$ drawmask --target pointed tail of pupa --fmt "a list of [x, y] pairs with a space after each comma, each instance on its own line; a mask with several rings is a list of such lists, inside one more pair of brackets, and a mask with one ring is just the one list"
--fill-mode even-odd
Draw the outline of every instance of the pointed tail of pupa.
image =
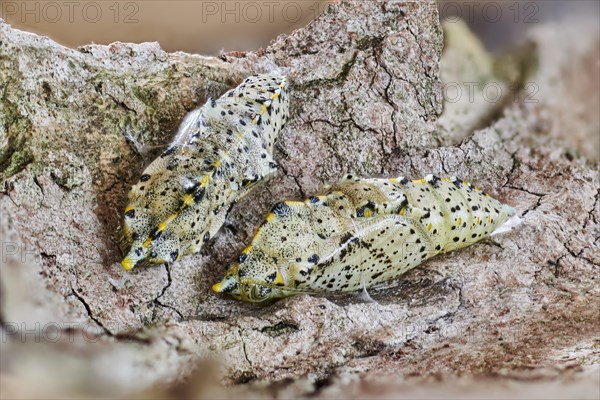
[[523, 222], [522, 218], [518, 215], [516, 209], [507, 205], [503, 205], [504, 211], [508, 217], [508, 219], [491, 233], [490, 236], [494, 236], [508, 232], [513, 230], [520, 226]]

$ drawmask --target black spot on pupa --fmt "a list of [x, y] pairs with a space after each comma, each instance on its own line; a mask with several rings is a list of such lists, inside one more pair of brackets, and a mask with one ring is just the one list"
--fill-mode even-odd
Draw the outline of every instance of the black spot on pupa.
[[280, 217], [284, 217], [289, 215], [291, 211], [290, 207], [284, 202], [280, 202], [276, 204], [275, 204], [272, 209], [273, 214], [274, 214]]
[[368, 203], [363, 206], [359, 207], [356, 211], [356, 216], [359, 217], [364, 217], [367, 209], [371, 211], [371, 213], [374, 213], [375, 211], [375, 205], [373, 202], [369, 201]]
[[194, 193], [199, 185], [199, 183], [197, 182], [195, 182], [191, 185], [186, 187], [185, 189], [185, 193], [188, 194]]
[[130, 218], [134, 218], [135, 216], [135, 209], [132, 209], [130, 210], [125, 213], [125, 217]]
[[274, 280], [275, 280], [277, 276], [277, 272], [273, 272], [273, 273], [269, 275], [266, 277], [266, 281], [270, 283], [274, 282]]
[[314, 264], [317, 264], [319, 260], [319, 256], [316, 254], [314, 254], [308, 258], [307, 261]]
[[174, 153], [178, 150], [178, 146], [172, 146], [164, 152], [163, 151], [162, 157], [170, 155]]
[[140, 177], [140, 181], [144, 182], [149, 180], [150, 179], [150, 175], [146, 174], [144, 174]]
[[247, 179], [243, 179], [242, 182], [242, 186], [247, 186], [254, 182], [256, 182], [258, 179], [258, 177], [254, 177], [256, 178]]
[[376, 279], [383, 274], [384, 271], [379, 271], [381, 272], [378, 272], [372, 275], [371, 277], [372, 279]]
[[429, 182], [433, 187], [437, 188], [439, 187], [439, 183], [441, 180], [438, 176], [434, 175], [433, 175]]
[[238, 260], [239, 263], [243, 263], [247, 258], [249, 256], [245, 253], [243, 253], [239, 255]]
[[210, 235], [209, 232], [206, 232], [203, 238], [203, 241], [206, 242], [210, 239]]
[[194, 194], [194, 202], [196, 203], [200, 202], [203, 198], [205, 194], [205, 190], [203, 189], [199, 190]]
[[179, 251], [177, 250], [174, 251], [170, 253], [170, 258], [172, 262], [175, 262], [177, 260], [179, 253]]

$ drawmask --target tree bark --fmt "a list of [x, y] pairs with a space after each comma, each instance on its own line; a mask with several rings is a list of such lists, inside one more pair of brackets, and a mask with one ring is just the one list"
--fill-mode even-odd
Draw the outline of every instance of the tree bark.
[[[457, 391], [456, 374], [484, 394], [489, 378], [502, 394], [511, 392], [497, 382], [528, 379], [553, 380], [558, 393], [574, 394], [565, 377], [592, 388], [598, 366], [600, 197], [597, 163], [598, 95], [598, 31], [594, 24], [560, 32], [571, 39], [551, 43], [543, 25], [530, 34], [526, 50], [497, 61], [482, 48], [464, 46], [474, 39], [466, 29], [459, 29], [462, 40], [448, 41], [442, 55], [443, 38], [435, 2], [347, 1], [336, 3], [306, 27], [274, 41], [267, 49], [246, 53], [226, 53], [217, 58], [162, 51], [156, 43], [93, 45], [68, 50], [46, 38], [19, 31], [0, 21], [0, 194], [2, 259], [0, 290], [3, 343], [3, 376], [8, 380], [8, 394], [38, 377], [32, 364], [45, 371], [45, 393], [123, 395], [189, 377], [201, 361], [214, 356], [217, 380], [227, 383], [250, 383], [230, 393], [266, 395], [374, 396], [374, 384], [390, 396], [409, 385], [439, 376]], [[354, 295], [322, 297], [302, 295], [261, 307], [216, 296], [210, 288], [249, 240], [271, 206], [277, 201], [318, 194], [319, 188], [349, 172], [364, 176], [458, 176], [476, 184], [519, 211], [524, 224], [515, 231], [435, 259], [396, 281], [370, 292], [376, 303], [364, 303]], [[145, 166], [168, 143], [185, 113], [232, 87], [248, 75], [276, 68], [286, 71], [290, 79], [291, 118], [277, 141], [275, 156], [282, 170], [236, 205], [221, 231], [200, 254], [183, 258], [172, 266], [158, 266], [125, 272], [119, 264], [117, 233], [127, 193]], [[463, 85], [469, 70], [511, 92], [494, 103], [443, 104], [442, 88], [451, 81]], [[39, 322], [42, 344], [25, 333]], [[460, 55], [474, 52], [484, 61], [473, 63]], [[183, 387], [195, 394], [207, 388], [201, 385]], [[530, 81], [540, 89], [531, 102]], [[565, 51], [573, 41], [580, 41], [566, 58]], [[500, 61], [504, 72], [493, 68]]]

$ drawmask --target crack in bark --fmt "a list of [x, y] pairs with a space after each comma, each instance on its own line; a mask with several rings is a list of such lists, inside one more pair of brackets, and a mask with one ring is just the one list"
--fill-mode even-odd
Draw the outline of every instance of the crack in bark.
[[[398, 135], [397, 118], [397, 114], [399, 110], [398, 106], [392, 99], [389, 92], [393, 81], [393, 76], [385, 64], [384, 60], [382, 59], [383, 55], [383, 51], [376, 49], [374, 51], [375, 55], [375, 59], [377, 63], [387, 75], [389, 79], [383, 93], [386, 101], [392, 108], [392, 116], [391, 114], [393, 133], [393, 148], [398, 148]], [[382, 146], [384, 145], [382, 142]]]
[[[300, 193], [301, 198], [306, 198], [305, 192], [297, 176], [290, 174], [286, 168], [282, 165], [278, 165], [278, 166], [286, 177], [291, 177], [294, 181]], [[264, 186], [271, 196], [271, 197], [275, 198], [272, 193], [269, 186]]]
[[597, 224], [598, 222], [595, 217], [594, 212], [599, 204], [600, 202], [600, 189], [597, 189], [597, 191], [594, 198], [594, 203], [591, 209], [592, 210], [587, 211], [588, 216], [584, 224], [584, 227], [588, 227], [587, 226], [591, 219], [593, 222]]
[[299, 189], [301, 198], [303, 198], [303, 199], [307, 197], [305, 192], [297, 176], [293, 175], [288, 175], [292, 177]]
[[242, 345], [243, 353], [246, 360], [250, 366], [250, 368], [253, 368], [253, 365], [249, 358], [247, 353], [246, 344], [244, 338], [242, 334], [242, 328], [238, 325], [237, 324], [238, 330], [238, 334], [240, 338]]
[[107, 336], [114, 337], [114, 334], [108, 329], [95, 317], [94, 316], [90, 306], [89, 305], [86, 301], [83, 296], [79, 295], [76, 290], [72, 287], [71, 286], [71, 290], [73, 295], [84, 307], [89, 318], [97, 324], [104, 332]]
[[577, 259], [585, 261], [591, 265], [600, 266], [595, 261], [587, 257], [582, 256], [585, 250], [593, 248], [590, 246], [584, 246], [577, 252], [569, 247], [569, 243], [573, 240], [564, 243], [563, 238], [557, 236], [556, 232], [553, 231], [552, 233], [557, 240], [562, 243], [564, 248], [567, 252], [562, 254], [554, 260], [550, 260], [546, 261], [553, 267], [553, 274], [555, 278], [560, 278], [560, 270], [562, 267], [561, 262], [565, 257], [570, 256], [577, 260]]
[[584, 251], [591, 248], [591, 246], [584, 246], [578, 253], [573, 250], [568, 246], [570, 242], [568, 242], [563, 244], [566, 250], [568, 251], [569, 255], [570, 255], [576, 259], [580, 259], [586, 261], [592, 265], [599, 266], [594, 261], [586, 257], [583, 257], [582, 255]]
[[530, 207], [523, 212], [522, 212], [521, 216], [523, 217], [529, 213], [530, 211], [534, 211], [542, 205], [542, 200], [546, 195], [547, 197], [548, 193], [538, 193], [522, 188], [506, 184], [502, 187], [506, 187], [515, 190], [521, 191], [528, 194], [539, 197], [538, 198], [536, 204], [532, 207]]
[[[163, 264], [165, 267], [167, 275], [167, 283], [162, 289], [160, 293], [157, 297], [152, 300], [152, 304], [159, 307], [169, 309], [175, 312], [179, 316], [180, 320], [184, 320], [184, 317], [182, 313], [174, 307], [163, 303], [159, 300], [165, 293], [172, 284], [172, 278], [169, 264]], [[153, 317], [156, 318], [155, 314]]]
[[10, 194], [11, 193], [7, 191], [6, 193], [5, 191], [5, 195], [8, 197], [15, 207], [19, 207], [19, 206], [15, 201]]

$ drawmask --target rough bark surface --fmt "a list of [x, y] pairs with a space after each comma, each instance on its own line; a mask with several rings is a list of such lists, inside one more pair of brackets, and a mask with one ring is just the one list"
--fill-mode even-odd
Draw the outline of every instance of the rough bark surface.
[[[558, 393], [574, 393], [574, 383], [592, 396], [600, 358], [599, 325], [600, 197], [596, 150], [590, 147], [598, 132], [598, 34], [596, 25], [583, 26], [587, 33], [564, 31], [580, 40], [568, 57], [561, 56], [572, 41], [562, 40], [562, 49], [547, 45], [542, 26], [530, 36], [527, 51], [504, 65], [556, 64], [551, 68], [520, 68], [517, 77], [491, 71], [491, 56], [478, 46], [462, 47], [464, 40], [449, 42], [442, 56], [442, 32], [434, 2], [345, 1], [335, 4], [305, 28], [278, 39], [266, 49], [251, 53], [225, 53], [218, 59], [178, 53], [166, 54], [155, 44], [117, 44], [68, 49], [42, 37], [18, 31], [0, 21], [0, 193], [2, 260], [0, 289], [2, 334], [11, 338], [2, 344], [3, 390], [15, 390], [31, 379], [41, 379], [48, 393], [122, 395], [189, 377], [202, 359], [216, 357], [217, 379], [226, 383], [248, 383], [222, 395], [291, 396], [391, 396], [433, 376], [445, 378], [430, 392], [406, 392], [411, 397], [446, 391], [442, 383], [458, 374], [484, 394], [488, 377], [502, 394], [527, 389], [529, 380], [554, 380]], [[323, 297], [302, 295], [265, 306], [243, 304], [214, 295], [209, 289], [250, 238], [272, 204], [281, 199], [307, 196], [348, 172], [364, 175], [403, 175], [417, 178], [431, 173], [464, 177], [520, 211], [524, 224], [516, 231], [433, 260], [400, 280], [370, 292], [376, 303], [365, 303], [354, 295]], [[121, 269], [116, 237], [127, 192], [145, 166], [169, 140], [186, 112], [228, 89], [248, 75], [278, 67], [290, 75], [291, 117], [276, 146], [279, 173], [235, 206], [224, 227], [202, 252], [172, 265], [136, 269], [128, 273]], [[510, 96], [499, 105], [477, 104], [474, 112], [463, 105], [443, 105], [440, 57], [444, 82], [463, 79], [467, 71], [522, 92], [527, 80], [543, 87], [534, 103]], [[59, 329], [60, 343], [22, 344], [23, 329], [39, 325]], [[198, 384], [181, 389], [192, 395], [208, 388]], [[525, 381], [507, 389], [502, 382]], [[572, 84], [560, 80], [565, 69]], [[594, 85], [578, 83], [589, 77]]]

